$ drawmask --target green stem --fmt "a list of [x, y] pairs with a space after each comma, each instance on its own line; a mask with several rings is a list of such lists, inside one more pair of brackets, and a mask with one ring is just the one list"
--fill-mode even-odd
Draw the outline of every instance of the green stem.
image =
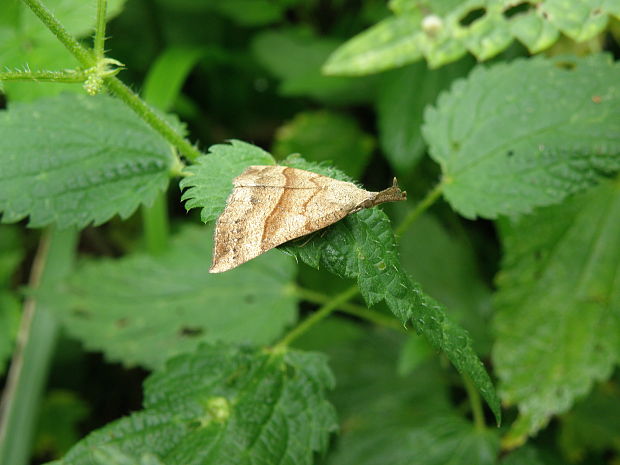
[[94, 44], [94, 51], [96, 60], [98, 61], [103, 59], [105, 54], [104, 50], [106, 23], [107, 0], [97, 0], [97, 17], [95, 33]]
[[144, 206], [142, 209], [144, 236], [147, 251], [153, 255], [158, 255], [162, 253], [167, 249], [169, 233], [169, 223], [167, 207], [167, 198], [166, 191], [158, 194], [152, 206], [148, 207]]
[[19, 80], [28, 80], [48, 82], [71, 83], [83, 83], [88, 77], [85, 72], [78, 70], [68, 70], [66, 71], [12, 71], [0, 72], [0, 81]]
[[[59, 328], [57, 320], [51, 312], [48, 303], [43, 300], [30, 297], [25, 301], [17, 343], [0, 406], [0, 464], [23, 465], [29, 463], [40, 401], [43, 394]], [[78, 235], [76, 230], [52, 230], [45, 233], [41, 240], [32, 268], [30, 283], [31, 288], [49, 288], [69, 273], [73, 266]]]
[[415, 221], [418, 217], [432, 205], [443, 193], [443, 183], [439, 183], [418, 203], [414, 209], [410, 211], [400, 225], [395, 229], [395, 234], [398, 239]]
[[179, 134], [169, 123], [164, 120], [156, 113], [135, 93], [121, 81], [115, 77], [107, 77], [104, 80], [109, 90], [130, 107], [154, 129], [162, 135], [188, 159], [194, 160], [200, 156], [201, 152], [186, 139]]
[[334, 311], [335, 309], [340, 307], [356, 295], [359, 291], [358, 286], [353, 286], [333, 298], [292, 330], [279, 342], [274, 346], [274, 350], [276, 351], [288, 346], [296, 339], [302, 335], [315, 325], [321, 321]]
[[[395, 329], [402, 330], [405, 328], [396, 319], [387, 315], [374, 311], [362, 306], [345, 302], [339, 306], [336, 310], [371, 322], [380, 326], [389, 327]], [[299, 298], [306, 301], [321, 305], [325, 305], [331, 301], [330, 296], [311, 290], [295, 286], [293, 293]]]
[[[113, 76], [106, 76], [104, 80], [109, 90], [136, 112], [140, 117], [178, 149], [188, 159], [193, 160], [201, 155], [200, 151], [187, 140], [177, 133], [173, 127], [161, 118], [142, 100], [130, 89], [117, 78]], [[91, 68], [97, 64], [97, 60], [92, 52], [84, 47], [78, 42], [71, 35], [44, 5], [38, 0], [22, 0], [58, 38], [72, 54], [76, 57], [83, 67]]]
[[484, 431], [486, 428], [484, 417], [482, 404], [480, 396], [478, 391], [471, 380], [468, 375], [462, 373], [462, 377], [464, 384], [469, 400], [471, 407], [475, 427], [477, 431]]
[[95, 66], [96, 60], [91, 51], [81, 45], [66, 29], [57, 19], [50, 10], [47, 9], [40, 0], [22, 0], [39, 18], [59, 40], [78, 60], [83, 67], [88, 68]]

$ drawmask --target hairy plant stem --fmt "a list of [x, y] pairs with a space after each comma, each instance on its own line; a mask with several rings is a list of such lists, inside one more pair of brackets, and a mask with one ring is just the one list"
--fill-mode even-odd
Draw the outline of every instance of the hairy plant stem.
[[[377, 325], [405, 331], [405, 327], [394, 318], [371, 310], [363, 306], [345, 302], [335, 310], [341, 312], [369, 321]], [[330, 296], [311, 290], [303, 288], [296, 285], [293, 291], [294, 295], [303, 300], [317, 304], [324, 305], [328, 303], [332, 300]]]
[[[45, 386], [58, 332], [58, 323], [44, 301], [29, 296], [25, 301], [17, 341], [0, 407], [0, 464], [25, 465], [29, 462], [40, 402]], [[61, 230], [54, 229], [44, 233], [33, 263], [29, 285], [33, 289], [52, 286], [67, 275], [73, 266], [78, 235], [77, 231], [69, 229]]]
[[274, 347], [274, 351], [287, 347], [295, 340], [305, 333], [315, 325], [321, 321], [334, 311], [356, 295], [359, 291], [358, 286], [353, 286], [331, 299], [315, 312], [294, 328], [279, 342]]
[[[148, 124], [178, 149], [180, 153], [192, 161], [202, 153], [187, 140], [177, 133], [173, 127], [156, 113], [129, 88], [114, 76], [105, 76], [104, 81], [108, 89], [132, 109]], [[92, 68], [97, 65], [97, 59], [94, 53], [80, 44], [42, 3], [40, 0], [22, 0], [39, 18], [61, 42], [76, 58], [84, 68]]]
[[170, 124], [163, 119], [133, 91], [116, 77], [106, 77], [104, 81], [107, 87], [112, 93], [126, 104], [154, 129], [164, 137], [174, 146], [179, 150], [182, 155], [191, 160], [196, 160], [202, 153], [186, 139], [179, 134]]
[[468, 397], [472, 412], [475, 427], [477, 431], [484, 431], [486, 427], [481, 399], [478, 391], [469, 376], [465, 374], [461, 374]]
[[107, 0], [97, 0], [97, 16], [95, 33], [94, 40], [94, 53], [97, 61], [102, 60], [105, 54], [104, 50], [106, 23]]
[[78, 60], [83, 67], [88, 68], [96, 65], [96, 58], [91, 51], [80, 44], [66, 29], [53, 14], [40, 0], [22, 0], [60, 41]]
[[414, 209], [409, 212], [400, 224], [395, 230], [395, 235], [397, 239], [415, 222], [417, 218], [431, 206], [443, 193], [443, 183], [440, 182], [418, 203]]
[[65, 71], [10, 71], [0, 72], [0, 81], [12, 81], [26, 80], [44, 82], [73, 83], [83, 83], [88, 77], [84, 71], [80, 70], [69, 70]]

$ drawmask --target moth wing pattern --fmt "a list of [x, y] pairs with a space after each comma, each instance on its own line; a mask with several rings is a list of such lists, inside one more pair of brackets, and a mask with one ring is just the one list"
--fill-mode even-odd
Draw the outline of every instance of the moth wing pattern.
[[233, 180], [233, 190], [228, 199], [224, 211], [217, 220], [214, 237], [213, 261], [210, 272], [215, 273], [229, 270], [283, 243], [326, 227], [345, 217], [374, 195], [350, 183], [334, 179], [304, 170], [282, 166], [250, 166], [239, 176]]

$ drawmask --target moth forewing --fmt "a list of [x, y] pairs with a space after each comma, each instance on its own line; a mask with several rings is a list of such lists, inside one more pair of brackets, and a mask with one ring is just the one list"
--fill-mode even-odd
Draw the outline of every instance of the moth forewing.
[[338, 180], [308, 171], [290, 167], [253, 165], [249, 167], [240, 175], [233, 180], [233, 190], [228, 199], [224, 210], [217, 221], [214, 236], [214, 246], [211, 273], [227, 271], [281, 244], [324, 228], [354, 212], [386, 202], [405, 200], [407, 194], [399, 189], [395, 178], [392, 186], [378, 193], [364, 190], [351, 183]]

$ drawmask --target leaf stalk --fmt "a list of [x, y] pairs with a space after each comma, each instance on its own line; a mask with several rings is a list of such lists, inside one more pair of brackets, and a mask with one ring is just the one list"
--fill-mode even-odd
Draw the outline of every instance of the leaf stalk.
[[273, 350], [278, 351], [283, 349], [291, 344], [295, 340], [305, 333], [311, 328], [331, 314], [335, 310], [344, 304], [358, 294], [359, 290], [358, 286], [352, 286], [336, 296], [328, 302], [326, 303], [315, 312], [294, 328], [279, 342], [274, 346]]
[[430, 191], [427, 194], [416, 206], [413, 210], [411, 210], [400, 224], [395, 230], [395, 235], [397, 239], [416, 221], [418, 217], [430, 207], [443, 193], [443, 183], [440, 182]]

